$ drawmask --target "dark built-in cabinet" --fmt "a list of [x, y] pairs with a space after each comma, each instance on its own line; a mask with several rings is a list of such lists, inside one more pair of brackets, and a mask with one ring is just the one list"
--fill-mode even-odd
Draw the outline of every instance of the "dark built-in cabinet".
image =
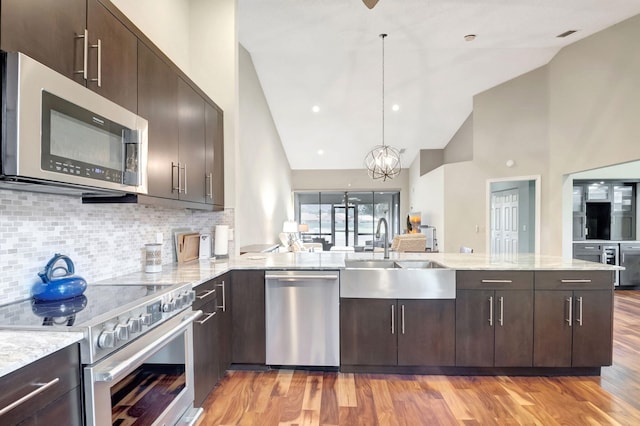
[[456, 276], [457, 280], [456, 309], [456, 366], [489, 367], [532, 367], [533, 327], [533, 272], [494, 271], [458, 271]]
[[341, 365], [376, 366], [446, 366], [454, 365], [454, 344], [455, 300], [361, 299], [342, 298], [340, 306], [341, 342]]
[[5, 51], [20, 51], [135, 113], [137, 109], [137, 37], [98, 0], [46, 0], [35, 2], [31, 1], [9, 0], [1, 3], [1, 11], [2, 23], [0, 48]]
[[[5, 51], [20, 51], [105, 97], [147, 119], [149, 123], [148, 182], [148, 197], [139, 197], [145, 202], [208, 210], [224, 210], [224, 153], [223, 112], [108, 0], [49, 0], [31, 1], [7, 0], [0, 2], [1, 35], [0, 48]], [[159, 200], [172, 200], [168, 204]]]
[[231, 304], [232, 314], [232, 364], [245, 364], [266, 365], [266, 333], [265, 310], [265, 279], [263, 270], [240, 270], [232, 272]]
[[82, 413], [79, 353], [78, 344], [73, 344], [9, 374], [0, 379], [0, 407], [4, 408], [22, 399], [22, 402], [0, 416], [0, 425], [36, 425], [49, 426], [53, 424], [61, 424], [73, 426], [83, 424]]
[[535, 273], [534, 355], [534, 367], [590, 367], [611, 365], [612, 359], [613, 295], [613, 271], [542, 271]]
[[593, 239], [618, 241], [623, 240], [634, 240], [636, 236], [636, 184], [631, 182], [609, 182], [601, 181], [595, 182], [575, 181], [573, 189], [573, 241]]
[[226, 303], [230, 275], [228, 273], [195, 287], [196, 295], [192, 308], [203, 312], [203, 316], [194, 322], [194, 386], [195, 406], [200, 407], [223, 375], [230, 365], [231, 343], [231, 330], [230, 311]]

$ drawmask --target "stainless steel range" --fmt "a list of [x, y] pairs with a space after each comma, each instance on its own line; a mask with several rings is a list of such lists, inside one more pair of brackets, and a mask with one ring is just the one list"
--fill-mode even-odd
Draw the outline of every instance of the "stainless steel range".
[[192, 321], [202, 315], [201, 311], [192, 312], [190, 308], [195, 296], [189, 284], [177, 285], [95, 285], [89, 285], [83, 295], [61, 301], [41, 303], [31, 299], [0, 307], [0, 328], [15, 328], [37, 330], [81, 331], [85, 338], [80, 342], [83, 373], [86, 425], [129, 424], [190, 424], [196, 421], [202, 410], [193, 408]]

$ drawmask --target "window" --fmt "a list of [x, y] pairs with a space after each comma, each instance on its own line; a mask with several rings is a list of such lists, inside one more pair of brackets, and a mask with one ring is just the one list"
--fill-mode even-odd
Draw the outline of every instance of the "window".
[[296, 192], [295, 197], [295, 215], [298, 223], [309, 224], [309, 231], [302, 236], [305, 241], [312, 242], [322, 242], [326, 251], [332, 246], [352, 246], [357, 249], [372, 250], [374, 246], [382, 246], [384, 242], [375, 240], [375, 233], [378, 220], [383, 217], [387, 220], [389, 227], [389, 235], [385, 236], [388, 244], [395, 234], [399, 233], [400, 228], [399, 211], [399, 192]]

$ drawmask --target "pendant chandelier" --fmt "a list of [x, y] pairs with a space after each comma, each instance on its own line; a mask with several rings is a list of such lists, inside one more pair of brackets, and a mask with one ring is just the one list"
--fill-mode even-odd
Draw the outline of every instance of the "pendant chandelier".
[[384, 40], [388, 34], [380, 34], [379, 36], [382, 40], [382, 144], [375, 146], [372, 150], [368, 152], [365, 158], [365, 164], [368, 171], [368, 175], [375, 180], [381, 179], [385, 181], [393, 178], [400, 174], [401, 168], [400, 154], [398, 150], [390, 146], [385, 144], [384, 137], [384, 47]]

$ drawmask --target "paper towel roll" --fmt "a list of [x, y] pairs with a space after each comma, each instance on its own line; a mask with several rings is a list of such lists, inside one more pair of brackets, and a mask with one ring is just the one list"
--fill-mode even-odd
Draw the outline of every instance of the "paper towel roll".
[[228, 226], [224, 225], [218, 225], [215, 227], [214, 248], [214, 252], [216, 256], [224, 256], [228, 255], [228, 238], [229, 230]]

